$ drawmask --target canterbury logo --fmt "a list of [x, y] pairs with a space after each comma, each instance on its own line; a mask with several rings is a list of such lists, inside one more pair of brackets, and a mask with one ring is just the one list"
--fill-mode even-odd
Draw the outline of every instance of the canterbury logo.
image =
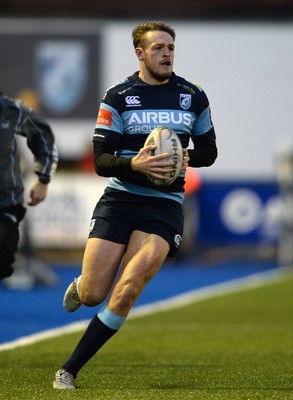
[[141, 107], [139, 106], [141, 106], [141, 102], [139, 96], [127, 96], [125, 99], [127, 106]]

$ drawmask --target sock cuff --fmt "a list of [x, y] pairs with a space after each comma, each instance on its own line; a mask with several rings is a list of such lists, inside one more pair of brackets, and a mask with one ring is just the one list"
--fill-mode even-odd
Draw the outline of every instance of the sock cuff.
[[114, 330], [118, 330], [123, 324], [125, 322], [126, 318], [113, 313], [109, 310], [107, 306], [104, 306], [97, 314], [98, 317], [105, 325]]

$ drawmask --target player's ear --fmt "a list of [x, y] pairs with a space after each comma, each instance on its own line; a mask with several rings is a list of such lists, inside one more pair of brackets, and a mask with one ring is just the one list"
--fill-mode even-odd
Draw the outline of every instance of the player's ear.
[[143, 49], [140, 47], [139, 47], [135, 49], [135, 52], [139, 60], [142, 61], [143, 59]]

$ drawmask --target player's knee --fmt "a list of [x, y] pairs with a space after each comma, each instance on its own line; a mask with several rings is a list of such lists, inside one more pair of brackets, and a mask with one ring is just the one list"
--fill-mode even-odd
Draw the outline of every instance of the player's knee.
[[85, 306], [92, 307], [96, 306], [103, 302], [107, 296], [90, 292], [91, 291], [82, 291], [79, 295], [81, 301]]
[[122, 310], [129, 310], [139, 296], [142, 290], [142, 288], [140, 284], [133, 282], [128, 282], [124, 284], [123, 284], [116, 293], [115, 296], [115, 300], [118, 307]]

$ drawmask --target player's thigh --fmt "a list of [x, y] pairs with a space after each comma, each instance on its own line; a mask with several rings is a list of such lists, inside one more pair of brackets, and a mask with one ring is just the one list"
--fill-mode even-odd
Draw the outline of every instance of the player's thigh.
[[114, 280], [122, 258], [125, 251], [125, 245], [112, 242], [98, 238], [91, 238], [88, 239], [83, 258], [82, 273], [82, 278], [80, 284], [80, 289], [98, 293], [106, 295], [110, 289]]
[[170, 248], [168, 242], [159, 235], [144, 232], [136, 230], [132, 233], [123, 261], [122, 272], [124, 279], [128, 279], [133, 276], [133, 280], [138, 281], [143, 285], [151, 279], [157, 272], [166, 258]]
[[130, 309], [142, 291], [149, 280], [158, 272], [169, 251], [169, 244], [161, 237], [157, 235], [138, 231], [134, 231], [131, 237], [123, 260], [123, 264], [121, 270], [110, 297], [108, 305], [112, 312], [119, 314], [117, 315], [127, 316]]

